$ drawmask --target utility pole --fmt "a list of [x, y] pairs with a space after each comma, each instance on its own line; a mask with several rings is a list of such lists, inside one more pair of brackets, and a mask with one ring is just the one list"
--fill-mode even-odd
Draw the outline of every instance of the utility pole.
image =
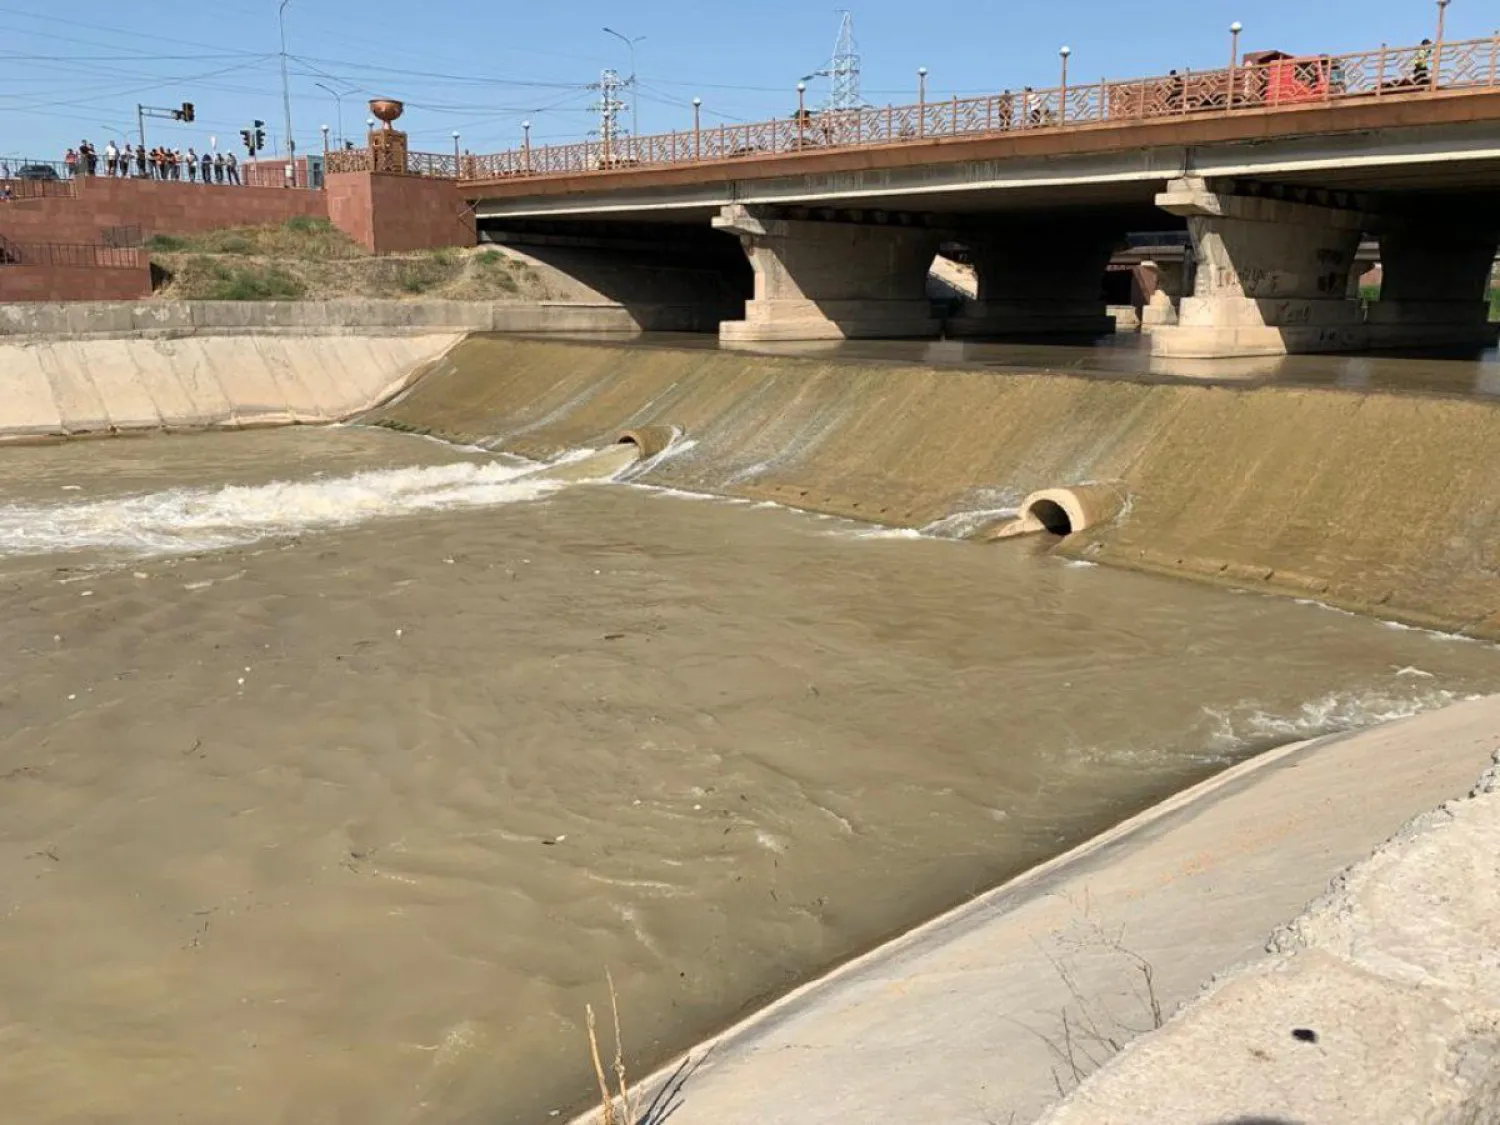
[[601, 93], [601, 98], [593, 107], [600, 115], [599, 132], [601, 139], [603, 166], [612, 166], [615, 160], [614, 148], [618, 132], [618, 115], [627, 105], [617, 96], [622, 84], [617, 72], [612, 69], [603, 70], [597, 87]]
[[281, 0], [278, 12], [278, 21], [280, 33], [280, 57], [283, 92], [288, 159], [287, 170], [287, 177], [295, 186], [295, 167], [296, 153], [292, 122], [288, 74], [286, 32], [284, 18], [284, 13], [290, 0]]
[[828, 77], [830, 81], [830, 92], [826, 108], [834, 110], [855, 110], [863, 107], [861, 88], [861, 59], [854, 33], [852, 12], [843, 9], [839, 32], [828, 68], [803, 76], [802, 81], [806, 82], [815, 77]]
[[626, 82], [631, 88], [632, 98], [631, 107], [631, 132], [633, 136], [639, 136], [638, 121], [638, 97], [637, 74], [635, 55], [635, 45], [644, 40], [646, 36], [629, 37], [609, 27], [604, 27], [603, 31], [625, 43], [629, 51], [630, 67], [630, 75]]

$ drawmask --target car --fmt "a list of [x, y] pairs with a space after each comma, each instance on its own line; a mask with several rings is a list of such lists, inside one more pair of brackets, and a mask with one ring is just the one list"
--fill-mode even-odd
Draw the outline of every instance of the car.
[[34, 163], [21, 166], [17, 171], [15, 178], [24, 180], [43, 181], [54, 181], [60, 178], [55, 168], [47, 164]]

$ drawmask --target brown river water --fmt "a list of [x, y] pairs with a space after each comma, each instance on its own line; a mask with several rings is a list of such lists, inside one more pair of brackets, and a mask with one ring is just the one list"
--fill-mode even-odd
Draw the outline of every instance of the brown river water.
[[0, 1117], [20, 1123], [536, 1123], [568, 1113], [590, 1097], [583, 1006], [606, 1004], [606, 969], [618, 985], [628, 1056], [638, 1073], [776, 993], [1259, 748], [1394, 717], [1500, 687], [1500, 651], [1302, 604], [1060, 561], [1032, 542], [985, 546], [895, 534], [768, 506], [700, 499], [620, 483], [537, 486], [507, 462], [407, 435], [347, 428], [149, 438], [0, 450]]

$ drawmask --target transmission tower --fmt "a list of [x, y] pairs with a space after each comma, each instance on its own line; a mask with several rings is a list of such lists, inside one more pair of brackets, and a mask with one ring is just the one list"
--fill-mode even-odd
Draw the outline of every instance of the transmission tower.
[[829, 73], [831, 84], [830, 107], [836, 110], [858, 109], [863, 105], [860, 84], [861, 61], [854, 35], [852, 12], [845, 10], [842, 14], [840, 29], [833, 53]]
[[594, 87], [600, 91], [600, 99], [590, 108], [599, 113], [599, 134], [606, 161], [617, 156], [616, 145], [622, 131], [618, 123], [619, 115], [628, 106], [618, 95], [625, 84], [614, 69], [607, 69], [601, 72], [600, 82]]

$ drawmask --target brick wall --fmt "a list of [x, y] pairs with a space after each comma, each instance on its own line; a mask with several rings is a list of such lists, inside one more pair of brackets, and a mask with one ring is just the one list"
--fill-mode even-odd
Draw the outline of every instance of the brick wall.
[[76, 197], [20, 200], [0, 205], [0, 234], [16, 242], [98, 243], [104, 229], [114, 227], [140, 227], [145, 238], [157, 234], [185, 234], [231, 226], [279, 223], [296, 216], [328, 217], [324, 193], [301, 190], [241, 187], [101, 177], [80, 177], [76, 184]]
[[29, 265], [0, 265], [0, 302], [59, 301], [110, 301], [133, 300], [149, 297], [152, 291], [150, 268], [142, 254], [142, 264], [137, 268], [87, 268]]
[[326, 177], [329, 219], [371, 251], [378, 254], [451, 246], [474, 246], [477, 240], [475, 216], [451, 179], [358, 172], [330, 174]]

